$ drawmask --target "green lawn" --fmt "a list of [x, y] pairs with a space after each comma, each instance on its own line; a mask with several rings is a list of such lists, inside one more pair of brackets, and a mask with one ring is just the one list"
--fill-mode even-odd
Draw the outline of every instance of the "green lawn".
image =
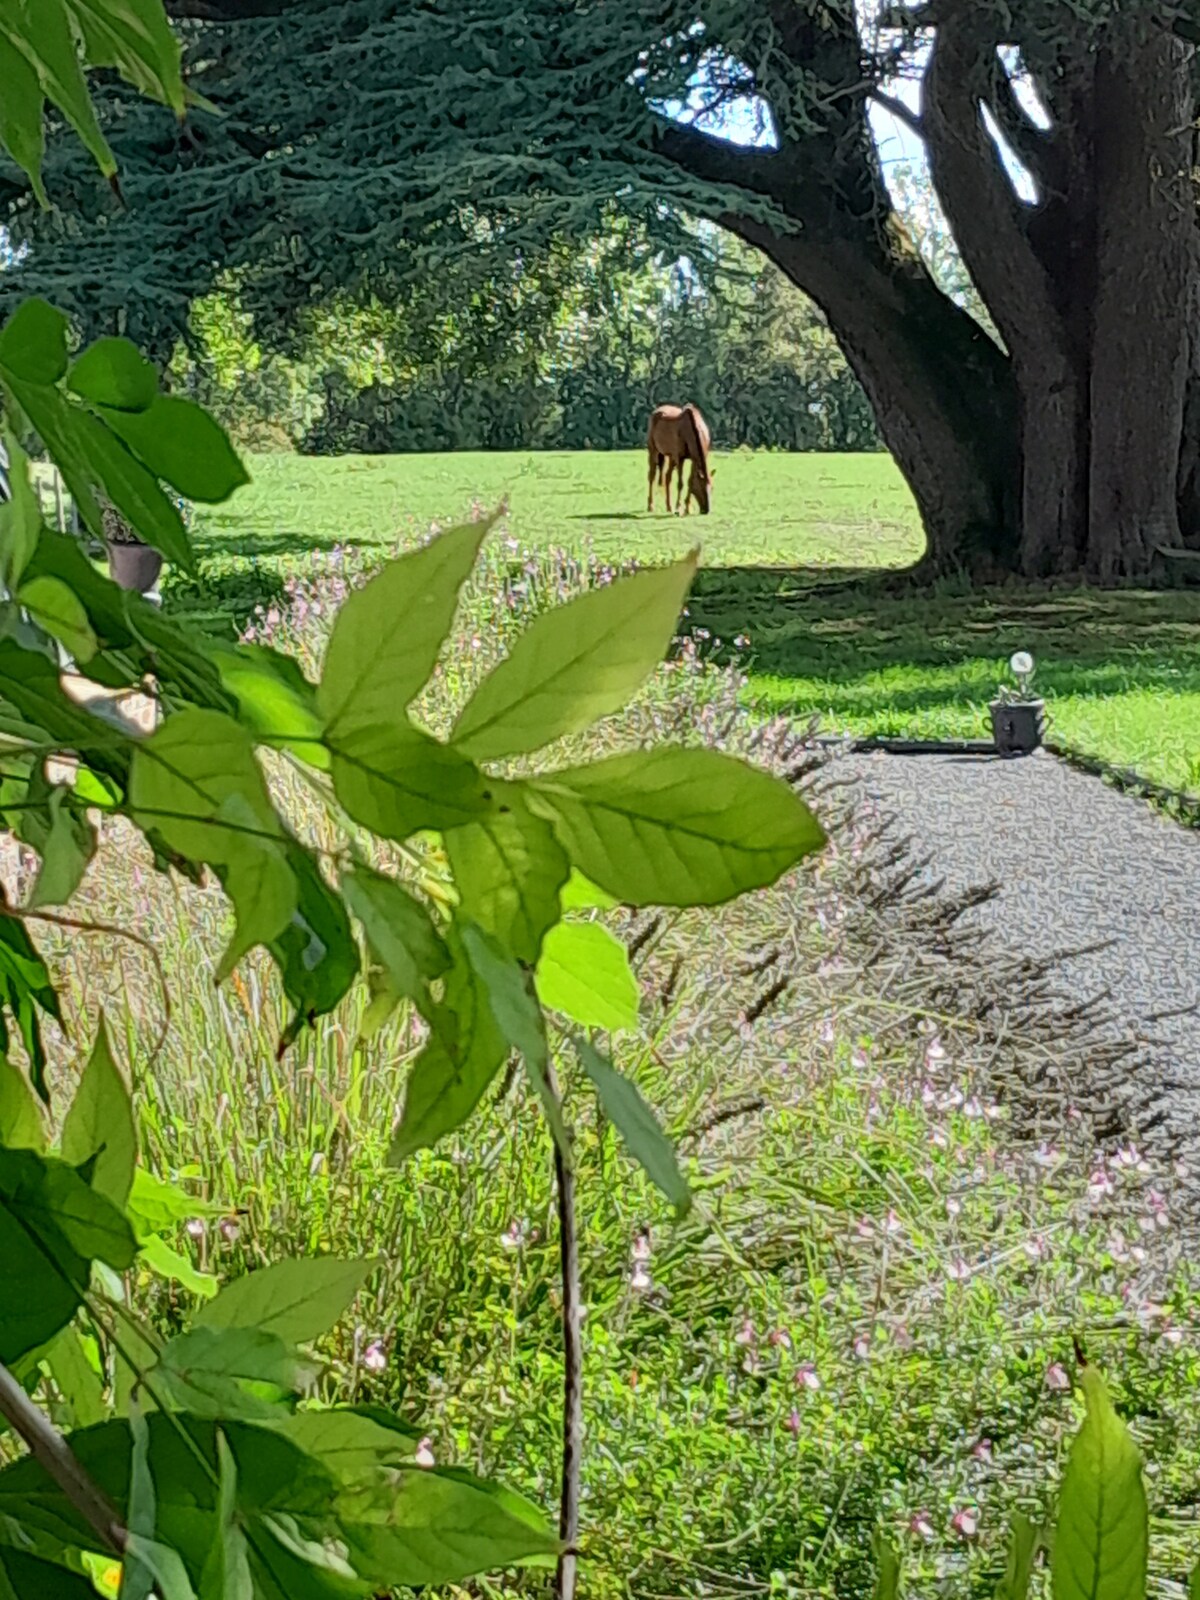
[[1200, 789], [1200, 594], [999, 591], [900, 598], [884, 595], [868, 575], [853, 591], [814, 593], [812, 585], [843, 574], [902, 567], [921, 552], [916, 510], [895, 467], [885, 455], [807, 456], [741, 452], [718, 456], [712, 516], [685, 520], [645, 514], [645, 458], [631, 452], [254, 459], [253, 482], [227, 505], [200, 512], [197, 541], [206, 561], [205, 596], [237, 610], [271, 591], [315, 549], [396, 541], [462, 516], [474, 502], [510, 501], [510, 533], [528, 547], [565, 549], [603, 559], [668, 559], [699, 540], [705, 565], [691, 607], [691, 623], [727, 643], [739, 635], [750, 636], [751, 699], [802, 716], [819, 711], [832, 728], [897, 734], [986, 736], [986, 704], [1015, 648], [1034, 652], [1057, 740], [1175, 787]]

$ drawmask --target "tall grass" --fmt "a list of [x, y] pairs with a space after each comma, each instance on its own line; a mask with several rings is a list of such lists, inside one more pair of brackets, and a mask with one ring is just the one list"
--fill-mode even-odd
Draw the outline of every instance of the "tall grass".
[[[842, 822], [825, 788], [835, 844], [814, 870], [715, 914], [613, 915], [643, 978], [641, 1028], [609, 1042], [683, 1149], [700, 1203], [686, 1223], [674, 1224], [567, 1069], [567, 1112], [577, 1131], [587, 1367], [582, 1592], [590, 1596], [855, 1596], [872, 1590], [871, 1538], [882, 1521], [904, 1547], [919, 1593], [990, 1594], [1011, 1509], [1038, 1509], [1076, 1412], [1066, 1379], [1075, 1334], [1104, 1366], [1157, 1465], [1152, 1494], [1174, 1537], [1155, 1538], [1160, 1580], [1181, 1577], [1197, 1542], [1187, 1519], [1197, 1447], [1195, 1279], [1167, 1224], [1170, 1175], [1129, 1147], [1095, 1158], [1080, 1123], [1053, 1110], [1036, 1138], [1016, 1125], [998, 1091], [1022, 1044], [998, 1052], [920, 973], [899, 981], [881, 914], [889, 860], [862, 823]], [[421, 1424], [437, 1457], [492, 1470], [550, 1503], [557, 1477], [560, 1384], [557, 1271], [549, 1145], [519, 1075], [499, 1087], [464, 1131], [393, 1171], [383, 1159], [418, 1036], [404, 1017], [364, 1042], [359, 996], [276, 1059], [287, 1010], [269, 964], [253, 957], [219, 990], [211, 976], [229, 927], [222, 896], [155, 876], [131, 829], [109, 823], [77, 911], [127, 928], [158, 951], [170, 1005], [166, 1032], [159, 970], [140, 943], [92, 935], [50, 940], [67, 999], [55, 1075], [71, 1076], [101, 1005], [118, 1026], [136, 1084], [146, 1164], [195, 1187], [198, 1219], [176, 1243], [222, 1277], [288, 1254], [329, 1250], [372, 1255], [380, 1264], [355, 1313], [324, 1346], [323, 1393], [388, 1402]], [[534, 556], [500, 534], [471, 586], [424, 714], [439, 727], [532, 613], [606, 577], [559, 553]], [[588, 736], [589, 753], [669, 735], [725, 744], [792, 771], [806, 759], [790, 729], [737, 716], [740, 675], [708, 666], [693, 641], [681, 647], [631, 712]], [[336, 549], [252, 627], [314, 667], [337, 600], [365, 569]], [[332, 849], [330, 827], [295, 768], [273, 760], [270, 777], [301, 832]], [[139, 1303], [165, 1326], [180, 1322], [190, 1297], [148, 1281], [135, 1286]], [[525, 1579], [480, 1592], [526, 1593]]]

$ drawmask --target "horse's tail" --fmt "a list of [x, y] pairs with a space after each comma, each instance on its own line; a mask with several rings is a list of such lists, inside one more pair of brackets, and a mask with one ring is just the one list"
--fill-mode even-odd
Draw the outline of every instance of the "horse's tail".
[[705, 443], [706, 426], [699, 410], [693, 403], [688, 403], [682, 408], [688, 424], [686, 441], [688, 456], [700, 469], [706, 481], [710, 477], [707, 449]]

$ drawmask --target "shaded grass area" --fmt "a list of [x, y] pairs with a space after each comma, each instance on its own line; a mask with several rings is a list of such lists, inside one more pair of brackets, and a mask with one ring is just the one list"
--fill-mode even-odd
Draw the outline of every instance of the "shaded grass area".
[[701, 572], [689, 607], [693, 629], [720, 658], [733, 653], [738, 635], [751, 641], [739, 651], [748, 666], [752, 699], [773, 711], [803, 716], [819, 713], [832, 728], [893, 736], [988, 738], [988, 703], [1000, 682], [1011, 682], [1007, 661], [1016, 649], [1031, 650], [1037, 662], [1036, 689], [1047, 699], [1051, 739], [1178, 789], [1200, 790], [1200, 593], [1174, 592], [1005, 589], [968, 592], [945, 587], [931, 594], [893, 594], [869, 575], [851, 588], [821, 591], [808, 573], [743, 569]]
[[[341, 546], [391, 548], [468, 515], [472, 506], [510, 502], [504, 529], [526, 551], [560, 550], [596, 562], [668, 560], [700, 541], [704, 565], [690, 606], [692, 626], [724, 641], [749, 636], [749, 701], [799, 717], [819, 712], [832, 730], [924, 737], [987, 737], [987, 706], [1015, 648], [1030, 649], [1038, 659], [1037, 687], [1048, 699], [1052, 739], [1176, 789], [1200, 790], [1200, 592], [983, 591], [889, 594], [876, 574], [893, 574], [920, 556], [921, 540], [915, 507], [891, 459], [883, 455], [805, 456], [740, 451], [717, 456], [713, 515], [680, 519], [645, 514], [645, 464], [641, 452], [253, 458], [251, 483], [226, 506], [198, 510], [196, 538], [204, 562], [201, 581], [168, 580], [169, 602], [227, 628], [280, 601], [288, 576], [305, 576], [317, 557]], [[858, 580], [844, 592], [813, 591], [838, 576]]]

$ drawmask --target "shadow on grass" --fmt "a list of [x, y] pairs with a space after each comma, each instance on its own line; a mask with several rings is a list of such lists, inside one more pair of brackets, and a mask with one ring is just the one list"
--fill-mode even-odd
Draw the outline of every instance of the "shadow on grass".
[[258, 525], [243, 518], [217, 518], [205, 518], [199, 529], [196, 543], [201, 559], [238, 559], [311, 555], [315, 552], [329, 552], [339, 547], [348, 548], [356, 542], [317, 537], [310, 532], [280, 530], [267, 523]]
[[[1038, 664], [1037, 687], [1053, 694], [1106, 697], [1134, 690], [1153, 693], [1200, 692], [1200, 593], [1008, 587], [972, 591], [961, 583], [924, 587], [907, 586], [903, 574], [821, 569], [740, 568], [701, 570], [689, 601], [689, 628], [704, 650], [723, 660], [741, 658], [755, 674], [772, 678], [772, 704], [807, 710], [816, 702], [832, 716], [903, 718], [990, 699], [1013, 651], [1031, 650]], [[749, 636], [749, 647], [736, 647], [739, 636]]]
[[164, 610], [189, 621], [222, 638], [237, 638], [260, 606], [265, 609], [284, 597], [285, 573], [273, 567], [239, 568], [216, 571], [202, 560], [199, 574], [195, 577], [172, 573], [163, 583]]

